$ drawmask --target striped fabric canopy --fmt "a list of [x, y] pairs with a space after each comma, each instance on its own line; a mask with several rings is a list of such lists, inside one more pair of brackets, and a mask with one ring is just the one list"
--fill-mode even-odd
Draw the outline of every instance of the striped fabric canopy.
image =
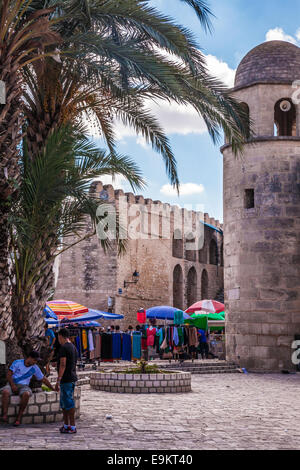
[[45, 303], [47, 304], [45, 305], [50, 308], [56, 315], [58, 319], [59, 320], [60, 320], [65, 317], [72, 318], [76, 317], [88, 312], [89, 310], [88, 308], [80, 304], [71, 301], [61, 300], [56, 300]]

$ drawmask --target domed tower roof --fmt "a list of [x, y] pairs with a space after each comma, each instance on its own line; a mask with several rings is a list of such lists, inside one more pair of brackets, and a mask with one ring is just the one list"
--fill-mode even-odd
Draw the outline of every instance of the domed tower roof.
[[292, 43], [281, 41], [267, 41], [252, 49], [242, 60], [237, 70], [235, 80], [235, 88], [247, 87], [256, 83], [267, 83], [282, 84], [291, 83], [295, 80], [300, 79], [300, 48]]

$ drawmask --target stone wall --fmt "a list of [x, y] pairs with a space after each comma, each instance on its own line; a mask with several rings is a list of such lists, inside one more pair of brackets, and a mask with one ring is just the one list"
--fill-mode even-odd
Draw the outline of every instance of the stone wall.
[[[22, 424], [34, 424], [58, 422], [63, 420], [62, 410], [60, 408], [60, 394], [56, 392], [36, 392], [30, 397], [28, 405], [22, 417]], [[8, 414], [9, 424], [15, 423], [19, 407], [20, 400], [20, 396], [10, 396], [10, 404], [8, 410]], [[80, 404], [81, 390], [77, 387], [74, 392], [75, 404], [75, 417], [79, 419], [80, 413]], [[2, 415], [1, 396], [0, 394], [0, 416]]]
[[191, 374], [188, 372], [182, 372], [163, 374], [155, 374], [105, 373], [95, 372], [90, 374], [90, 382], [91, 388], [109, 392], [120, 393], [172, 393], [179, 393], [191, 391]]
[[[187, 308], [191, 295], [188, 283], [190, 269], [194, 268], [196, 274], [194, 300], [201, 300], [201, 277], [205, 269], [208, 276], [208, 284], [207, 297], [214, 298], [219, 290], [223, 288], [223, 269], [221, 265], [222, 226], [219, 222], [205, 214], [182, 210], [159, 201], [154, 201], [115, 189], [110, 185], [103, 186], [99, 181], [92, 189], [96, 197], [104, 191], [120, 216], [122, 226], [127, 225], [129, 237], [126, 241], [126, 252], [119, 257], [115, 248], [105, 254], [96, 235], [80, 243], [64, 253], [61, 258], [58, 280], [54, 297], [77, 301], [91, 308], [107, 310], [107, 296], [114, 298], [114, 312], [123, 314], [125, 317], [123, 321], [118, 322], [122, 328], [136, 324], [136, 313], [139, 308], [149, 308], [156, 305], [174, 305], [173, 290], [174, 284], [173, 273], [176, 266], [180, 264], [183, 280], [179, 287], [182, 292], [182, 305], [175, 305], [181, 308]], [[189, 222], [192, 230], [199, 232], [199, 250], [188, 250], [188, 240], [182, 239], [182, 255], [179, 259], [173, 256], [173, 232], [178, 227], [183, 233]], [[219, 254], [219, 266], [209, 263], [209, 246], [212, 238], [216, 241]], [[132, 273], [139, 271], [139, 280], [134, 284]], [[214, 226], [217, 231], [205, 225], [198, 220]], [[141, 218], [138, 208], [144, 213]], [[87, 228], [86, 233], [91, 229]]]

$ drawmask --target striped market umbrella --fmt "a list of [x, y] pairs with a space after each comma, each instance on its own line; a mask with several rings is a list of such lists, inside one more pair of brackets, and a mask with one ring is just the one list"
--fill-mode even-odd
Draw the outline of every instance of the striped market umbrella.
[[53, 325], [58, 325], [60, 321], [62, 325], [65, 322], [72, 323], [76, 323], [89, 322], [94, 321], [98, 319], [108, 320], [112, 320], [123, 319], [124, 315], [109, 313], [93, 309], [88, 309], [88, 313], [81, 315], [77, 315], [73, 316], [69, 315], [57, 315], [57, 319], [50, 318], [46, 318], [46, 323]]
[[203, 300], [195, 303], [186, 310], [186, 313], [193, 313], [203, 311], [210, 313], [217, 313], [224, 312], [226, 306], [222, 303], [214, 300]]
[[53, 300], [55, 301], [50, 301], [46, 303], [46, 308], [49, 312], [49, 309], [54, 313], [59, 321], [60, 321], [64, 318], [72, 319], [80, 316], [84, 314], [89, 312], [88, 308], [80, 304], [76, 303], [72, 301], [62, 300]]

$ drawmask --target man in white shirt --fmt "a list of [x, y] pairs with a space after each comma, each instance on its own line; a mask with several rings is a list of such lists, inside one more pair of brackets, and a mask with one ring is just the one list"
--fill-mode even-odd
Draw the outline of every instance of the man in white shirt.
[[19, 412], [14, 425], [18, 427], [21, 423], [21, 419], [28, 403], [29, 399], [32, 394], [32, 389], [28, 386], [33, 375], [37, 380], [41, 381], [52, 390], [55, 391], [55, 389], [41, 371], [37, 364], [40, 355], [35, 351], [32, 351], [26, 359], [15, 360], [10, 367], [7, 376], [8, 384], [2, 388], [2, 419], [5, 423], [9, 420], [7, 415], [10, 397], [13, 394], [18, 394], [21, 398]]

